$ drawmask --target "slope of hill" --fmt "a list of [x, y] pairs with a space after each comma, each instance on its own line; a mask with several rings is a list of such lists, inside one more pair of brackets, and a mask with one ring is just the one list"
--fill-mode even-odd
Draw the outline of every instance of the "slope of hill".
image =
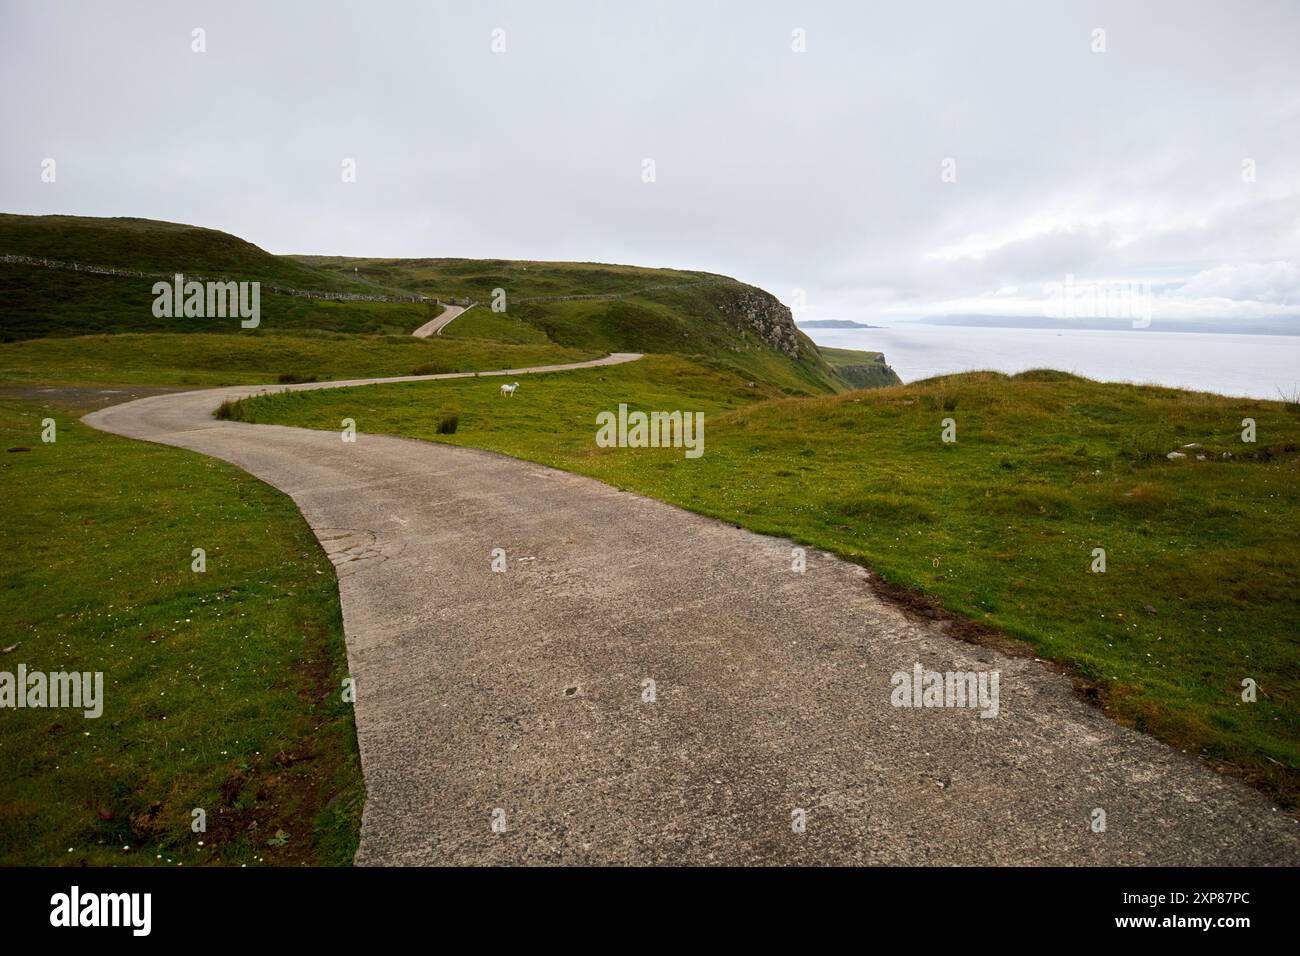
[[314, 268], [344, 274], [355, 269], [358, 276], [432, 296], [471, 299], [480, 305], [448, 327], [444, 335], [502, 338], [507, 341], [547, 340], [569, 348], [682, 355], [709, 367], [773, 385], [795, 394], [820, 393], [849, 387], [821, 357], [815, 344], [796, 328], [789, 309], [765, 291], [724, 276], [702, 272], [595, 263], [446, 259], [361, 259], [299, 255], [299, 261]]
[[822, 359], [815, 345], [795, 327], [790, 312], [770, 294], [726, 277], [707, 273], [592, 263], [556, 263], [450, 259], [385, 260], [273, 255], [242, 239], [214, 230], [141, 219], [0, 215], [0, 254], [140, 272], [147, 275], [111, 275], [0, 260], [0, 340], [12, 342], [41, 337], [130, 332], [244, 332], [236, 319], [154, 316], [152, 288], [158, 276], [179, 272], [195, 277], [259, 281], [261, 322], [254, 335], [317, 332], [407, 335], [437, 315], [441, 307], [431, 302], [327, 301], [274, 292], [271, 287], [366, 296], [403, 295], [474, 300], [481, 304], [447, 328], [448, 337], [591, 351], [628, 351], [680, 355], [701, 364], [791, 394], [826, 393], [852, 387]]
[[215, 230], [149, 220], [0, 214], [0, 256], [20, 256], [102, 268], [137, 271], [148, 275], [112, 275], [0, 260], [0, 340], [8, 342], [41, 337], [123, 332], [241, 332], [238, 320], [154, 316], [152, 287], [158, 278], [179, 272], [189, 276], [262, 282], [260, 332], [319, 330], [351, 333], [406, 334], [439, 312], [439, 306], [424, 303], [350, 300], [325, 301], [272, 292], [271, 287], [376, 297], [395, 293], [343, 275], [314, 269], [293, 260], [271, 254], [243, 240]]
[[375, 289], [348, 277], [341, 272], [314, 269], [291, 258], [275, 256], [242, 239], [217, 230], [169, 222], [132, 218], [109, 218], [0, 214], [0, 254], [23, 255], [164, 274], [176, 272], [241, 280], [255, 280], [296, 288], [365, 293]]

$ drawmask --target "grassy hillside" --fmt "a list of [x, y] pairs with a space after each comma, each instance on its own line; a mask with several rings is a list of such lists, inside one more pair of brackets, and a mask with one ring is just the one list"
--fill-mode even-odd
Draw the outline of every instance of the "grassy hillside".
[[[973, 374], [833, 397], [746, 402], [747, 384], [730, 375], [674, 359], [650, 359], [633, 365], [529, 379], [513, 403], [500, 403], [480, 382], [445, 382], [292, 394], [245, 402], [237, 412], [247, 420], [326, 428], [351, 415], [362, 429], [481, 447], [572, 470], [756, 530], [784, 535], [868, 565], [893, 584], [935, 596], [943, 606], [1027, 642], [1034, 652], [1070, 667], [1115, 717], [1260, 782], [1293, 806], [1300, 795], [1300, 732], [1296, 579], [1300, 578], [1300, 416], [1293, 405], [1089, 381], [1059, 373]], [[707, 412], [705, 454], [694, 461], [671, 449], [601, 449], [594, 444], [595, 414], [621, 402], [647, 410], [680, 408]], [[448, 409], [460, 414], [456, 435], [438, 435], [436, 423]], [[1241, 442], [1242, 418], [1257, 420], [1258, 443]], [[1242, 679], [1258, 681], [1258, 702], [1241, 701]], [[1107, 551], [1106, 573], [1091, 573], [1095, 547]], [[956, 420], [956, 444], [940, 440], [945, 417]], [[1185, 459], [1169, 460], [1166, 453], [1192, 443]]]
[[492, 259], [481, 260], [440, 258], [418, 259], [387, 259], [294, 255], [293, 259], [302, 265], [343, 277], [353, 274], [377, 283], [396, 286], [430, 296], [464, 297], [488, 303], [495, 288], [505, 288], [512, 299], [582, 294], [593, 295], [627, 294], [654, 285], [676, 285], [706, 281], [731, 281], [722, 276], [703, 272], [596, 263], [521, 261]]
[[[146, 272], [261, 281], [260, 330], [280, 333], [313, 330], [377, 334], [407, 334], [439, 313], [441, 307], [418, 303], [312, 300], [271, 292], [269, 285], [314, 291], [383, 295], [398, 294], [336, 271], [318, 270], [286, 257], [275, 256], [239, 238], [214, 230], [150, 220], [0, 214], [0, 253]], [[124, 332], [243, 332], [237, 319], [154, 317], [153, 278], [85, 273], [0, 261], [0, 341], [9, 342], [39, 337]]]
[[[89, 720], [78, 711], [43, 709], [6, 710], [0, 748], [0, 865], [347, 864], [355, 851], [363, 792], [352, 713], [337, 693], [347, 665], [333, 568], [291, 500], [236, 468], [189, 452], [105, 435], [79, 423], [80, 406], [0, 399], [0, 492], [20, 505], [0, 512], [3, 549], [0, 595], [0, 669], [101, 671], [104, 676], [103, 715]], [[57, 442], [41, 442], [42, 419], [57, 423]], [[207, 832], [191, 830], [194, 807], [206, 811]], [[192, 548], [206, 550], [206, 571], [192, 571]]]
[[[820, 394], [845, 388], [845, 383], [822, 359], [812, 341], [794, 328], [788, 311], [768, 294], [725, 277], [699, 272], [591, 263], [555, 263], [449, 259], [391, 260], [274, 256], [232, 235], [191, 226], [135, 219], [0, 215], [0, 252], [149, 272], [262, 281], [260, 333], [280, 335], [326, 331], [358, 335], [406, 335], [441, 312], [440, 306], [422, 303], [314, 300], [273, 293], [267, 286], [372, 294], [419, 294], [434, 298], [469, 298], [481, 304], [449, 327], [443, 338], [488, 340], [515, 345], [546, 345], [585, 352], [634, 351], [680, 355], [791, 394]], [[20, 263], [0, 263], [0, 342], [101, 333], [179, 332], [238, 333], [241, 340], [249, 336], [236, 320], [153, 316], [153, 278], [76, 272]], [[495, 289], [506, 291], [506, 312], [491, 310]]]
[[275, 256], [231, 234], [195, 226], [144, 219], [0, 214], [0, 254], [17, 254], [149, 272], [174, 272], [268, 282], [294, 288], [351, 292], [374, 292], [373, 288], [348, 276], [340, 270], [319, 270], [287, 257]]
[[[345, 274], [355, 268], [362, 277], [441, 298], [469, 298], [480, 305], [450, 325], [444, 335], [452, 337], [484, 336], [518, 342], [548, 340], [568, 348], [671, 354], [778, 387], [791, 394], [818, 394], [846, 386], [821, 358], [814, 343], [794, 327], [787, 310], [783, 316], [798, 347], [797, 358], [783, 353], [768, 342], [742, 312], [756, 300], [774, 316], [784, 309], [772, 296], [730, 278], [709, 273], [592, 263], [444, 259], [390, 260], [300, 256], [298, 260], [315, 268]], [[505, 313], [494, 313], [490, 308], [496, 288], [505, 290]]]
[[[247, 335], [251, 330], [241, 329], [238, 318], [161, 318], [153, 316], [153, 279], [95, 275], [0, 262], [0, 341], [9, 342], [42, 337], [135, 332], [188, 333], [208, 332]], [[352, 334], [408, 334], [441, 311], [437, 306], [414, 303], [310, 300], [261, 290], [259, 332], [331, 331]]]

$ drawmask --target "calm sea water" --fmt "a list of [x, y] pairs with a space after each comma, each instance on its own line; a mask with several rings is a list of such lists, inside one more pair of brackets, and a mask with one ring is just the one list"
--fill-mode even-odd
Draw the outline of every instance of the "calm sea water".
[[1038, 368], [1051, 368], [1101, 380], [1156, 384], [1236, 396], [1279, 399], [1279, 388], [1289, 395], [1300, 390], [1300, 336], [1174, 332], [953, 327], [907, 323], [881, 329], [805, 329], [817, 344], [832, 347], [881, 351], [904, 382], [960, 371], [991, 370], [1013, 373]]

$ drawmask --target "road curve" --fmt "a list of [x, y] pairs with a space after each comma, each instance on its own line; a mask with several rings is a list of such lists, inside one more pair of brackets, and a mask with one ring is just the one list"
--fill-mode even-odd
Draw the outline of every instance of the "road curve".
[[[219, 421], [210, 415], [220, 401], [284, 388], [252, 386], [153, 396], [97, 411], [83, 420], [105, 431], [199, 451], [236, 464], [292, 496], [337, 568], [351, 673], [357, 680], [356, 722], [367, 791], [358, 864], [672, 863], [685, 864], [1296, 864], [1300, 859], [1297, 822], [1253, 790], [1142, 734], [1120, 727], [1075, 696], [1068, 681], [1037, 663], [953, 639], [941, 623], [916, 620], [875, 596], [863, 568], [810, 551], [805, 574], [792, 572], [792, 542], [751, 533], [574, 475], [481, 451], [365, 433], [365, 400], [358, 395], [355, 444], [333, 432]], [[1000, 712], [993, 720], [960, 708], [907, 709], [891, 706], [891, 675], [921, 662], [927, 670], [1000, 672]], [[547, 387], [543, 378], [521, 387], [516, 403]], [[352, 381], [289, 386], [300, 389], [366, 384]], [[497, 548], [504, 552], [505, 572], [491, 570]], [[632, 360], [616, 355], [569, 368]]]
[[451, 305], [444, 305], [442, 312], [435, 318], [416, 329], [412, 334], [415, 337], [425, 338], [440, 333], [450, 322], [466, 311], [468, 307], [463, 307]]

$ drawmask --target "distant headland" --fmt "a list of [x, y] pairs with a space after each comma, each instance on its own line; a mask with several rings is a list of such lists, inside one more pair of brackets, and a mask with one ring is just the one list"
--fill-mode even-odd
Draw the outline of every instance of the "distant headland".
[[796, 320], [796, 325], [801, 328], [819, 328], [823, 329], [840, 328], [864, 328], [868, 329], [880, 327], [848, 320], [818, 320], [800, 321]]

